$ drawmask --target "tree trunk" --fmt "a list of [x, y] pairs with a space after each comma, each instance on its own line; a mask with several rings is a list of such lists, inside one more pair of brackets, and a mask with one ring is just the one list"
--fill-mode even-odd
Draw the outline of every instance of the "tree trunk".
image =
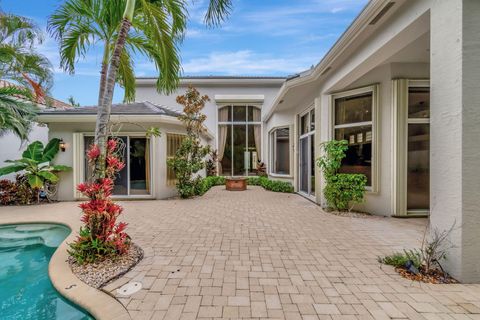
[[102, 100], [104, 96], [106, 84], [109, 59], [108, 59], [110, 52], [110, 46], [108, 40], [106, 42], [105, 40], [104, 50], [100, 75], [101, 73], [99, 92], [98, 101], [97, 105], [100, 106], [102, 102]]
[[100, 155], [96, 164], [94, 175], [95, 179], [105, 178], [105, 172], [106, 144], [108, 137], [108, 131], [111, 109], [117, 73], [120, 62], [120, 56], [124, 48], [127, 35], [131, 25], [130, 19], [124, 18], [121, 25], [112, 57], [109, 64], [104, 94], [98, 107], [97, 117], [96, 121], [95, 142], [98, 146], [100, 151]]

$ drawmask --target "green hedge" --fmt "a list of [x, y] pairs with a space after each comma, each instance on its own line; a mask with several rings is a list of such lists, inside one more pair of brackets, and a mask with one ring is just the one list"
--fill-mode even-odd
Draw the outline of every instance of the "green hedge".
[[247, 178], [247, 185], [249, 185], [262, 186], [264, 189], [275, 192], [289, 193], [293, 193], [294, 189], [291, 183], [282, 181], [272, 180], [271, 180], [266, 177], [251, 177]]
[[[260, 186], [267, 190], [275, 192], [292, 193], [294, 192], [294, 188], [289, 182], [285, 182], [281, 181], [271, 180], [266, 177], [250, 177], [246, 179], [248, 185]], [[226, 178], [222, 176], [210, 176], [202, 179], [200, 186], [200, 190], [197, 191], [197, 195], [202, 195], [208, 191], [211, 187], [225, 185]]]

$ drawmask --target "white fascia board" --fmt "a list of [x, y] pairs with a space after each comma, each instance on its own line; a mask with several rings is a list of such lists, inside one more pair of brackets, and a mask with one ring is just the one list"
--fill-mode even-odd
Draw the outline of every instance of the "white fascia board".
[[216, 95], [215, 94], [214, 99], [217, 103], [228, 103], [232, 102], [233, 103], [237, 102], [254, 103], [263, 103], [266, 96], [262, 95]]

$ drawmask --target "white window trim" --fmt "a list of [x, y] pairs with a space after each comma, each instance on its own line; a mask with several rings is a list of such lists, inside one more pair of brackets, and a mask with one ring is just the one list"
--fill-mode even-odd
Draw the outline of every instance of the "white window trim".
[[[379, 182], [380, 164], [379, 157], [380, 159], [379, 136], [378, 131], [380, 126], [378, 122], [379, 116], [379, 87], [378, 83], [373, 85], [367, 86], [345, 91], [334, 93], [330, 96], [330, 119], [329, 123], [330, 127], [330, 140], [334, 139], [335, 135], [335, 129], [338, 129], [350, 127], [355, 127], [365, 125], [372, 125], [372, 167], [371, 165], [372, 174], [371, 179], [372, 185], [365, 188], [368, 194], [377, 194], [380, 190]], [[367, 93], [372, 93], [372, 120], [367, 122], [362, 122], [335, 126], [335, 100], [342, 98], [364, 94]]]
[[[318, 118], [317, 111], [315, 107], [315, 102], [303, 111], [297, 115], [296, 119], [298, 134], [298, 139], [295, 140], [298, 145], [297, 150], [297, 155], [296, 160], [298, 168], [298, 177], [296, 182], [297, 186], [297, 193], [310, 200], [315, 201], [316, 195], [319, 190], [317, 190], [317, 184], [315, 181], [315, 190], [315, 194], [307, 193], [301, 191], [300, 186], [301, 181], [300, 176], [301, 175], [300, 168], [300, 140], [312, 136], [316, 139], [317, 120], [314, 121], [315, 129], [311, 130], [304, 134], [301, 134], [301, 120], [303, 116], [308, 115], [308, 124], [310, 129], [311, 121], [311, 112], [314, 111], [316, 120]], [[311, 163], [311, 155], [309, 154], [308, 159], [310, 166], [316, 166], [316, 163]], [[311, 183], [311, 179], [308, 179], [309, 192], [311, 192], [312, 188]], [[311, 152], [311, 147], [309, 147], [309, 153]], [[317, 182], [317, 176], [314, 177]], [[317, 171], [315, 168], [315, 174]]]
[[[260, 116], [260, 121], [248, 121], [248, 106], [252, 106], [262, 111], [262, 103], [251, 103], [243, 101], [234, 101], [236, 102], [222, 103], [217, 103], [216, 122], [216, 126], [217, 134], [215, 138], [215, 144], [217, 151], [219, 147], [218, 132], [218, 127], [221, 125], [229, 125], [233, 127], [234, 124], [241, 125], [260, 125], [260, 144], [262, 152], [261, 156], [263, 164], [265, 161], [263, 155], [265, 152], [265, 145], [263, 136], [264, 128], [263, 123], [261, 120], [261, 113]], [[232, 121], [224, 121], [220, 122], [218, 119], [218, 114], [220, 109], [228, 106], [232, 108], [236, 106], [246, 106], [246, 117], [247, 121], [233, 121], [233, 110], [232, 113]], [[219, 166], [217, 162], [217, 175], [221, 175], [218, 169]], [[233, 177], [240, 177], [238, 176], [232, 176]], [[232, 137], [233, 140], [233, 134]]]
[[414, 216], [419, 215], [424, 216], [430, 213], [426, 210], [407, 210], [407, 176], [408, 154], [407, 150], [408, 146], [408, 124], [423, 124], [430, 123], [430, 118], [426, 119], [408, 118], [408, 100], [409, 88], [414, 87], [426, 87], [430, 88], [430, 79], [396, 79], [392, 81], [392, 99], [393, 103], [392, 122], [393, 123], [392, 130], [392, 173], [392, 202], [393, 214], [396, 216]]
[[[77, 184], [85, 182], [85, 174], [84, 170], [85, 156], [84, 136], [94, 136], [94, 132], [81, 132], [79, 133], [73, 133], [73, 145], [74, 143], [73, 162], [75, 172], [74, 175], [73, 184], [74, 195], [77, 200], [83, 200], [87, 199], [77, 190]], [[157, 176], [155, 163], [157, 162], [156, 157], [156, 147], [157, 141], [155, 136], [150, 136], [150, 159], [150, 193], [146, 195], [112, 195], [112, 199], [155, 199], [156, 192], [155, 188], [157, 182], [152, 179]], [[116, 135], [122, 136], [137, 137], [146, 137], [146, 133], [132, 132], [121, 132]], [[129, 185], [127, 189], [131, 189]]]
[[[293, 127], [290, 125], [286, 125], [282, 126], [278, 126], [274, 127], [270, 130], [268, 135], [269, 143], [269, 149], [268, 153], [269, 155], [268, 174], [273, 177], [286, 178], [293, 178], [293, 145], [292, 141], [293, 137]], [[275, 159], [275, 152], [274, 147], [275, 141], [275, 137], [274, 133], [280, 129], [285, 129], [289, 129], [289, 141], [288, 145], [289, 149], [289, 174], [281, 174], [273, 172], [274, 165]]]

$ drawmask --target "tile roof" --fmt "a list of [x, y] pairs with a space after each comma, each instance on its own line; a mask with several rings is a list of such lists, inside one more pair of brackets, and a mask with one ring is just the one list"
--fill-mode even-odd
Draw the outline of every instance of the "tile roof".
[[[157, 105], [147, 101], [144, 102], [137, 102], [125, 104], [113, 104], [111, 114], [115, 114], [120, 115], [124, 114], [137, 115], [163, 115], [167, 116], [176, 117], [182, 113], [167, 106], [161, 105]], [[65, 109], [56, 109], [52, 108], [43, 110], [40, 114], [46, 114], [50, 115], [55, 114], [64, 114], [79, 115], [96, 114], [99, 106], [83, 106], [85, 107], [80, 107]]]

